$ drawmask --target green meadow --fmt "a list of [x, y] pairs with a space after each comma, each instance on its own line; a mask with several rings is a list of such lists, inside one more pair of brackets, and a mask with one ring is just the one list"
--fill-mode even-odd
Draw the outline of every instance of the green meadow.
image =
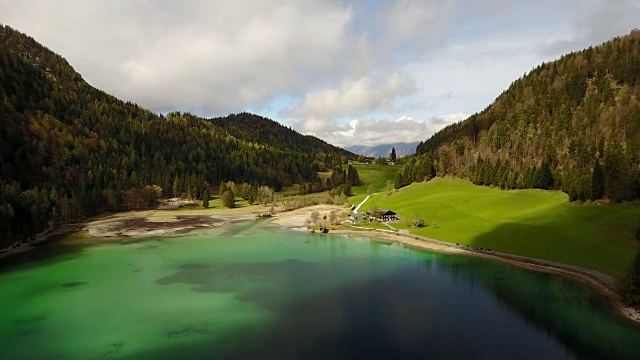
[[[620, 278], [631, 263], [639, 244], [635, 239], [635, 232], [640, 223], [640, 205], [634, 204], [611, 205], [570, 203], [566, 194], [558, 191], [528, 190], [502, 190], [495, 188], [476, 186], [467, 181], [447, 178], [437, 178], [428, 182], [416, 183], [391, 193], [383, 191], [372, 196], [362, 207], [363, 211], [376, 207], [390, 209], [398, 213], [401, 222], [393, 225], [400, 229], [408, 229], [412, 233], [450, 242], [479, 247], [485, 247], [508, 253], [545, 259], [590, 268]], [[425, 219], [428, 226], [414, 229], [411, 225], [417, 214]], [[357, 205], [366, 195], [351, 197], [351, 202]], [[370, 173], [363, 171], [360, 178], [367, 177]], [[381, 184], [387, 179], [380, 179]]]
[[[366, 198], [369, 185], [373, 186], [376, 192], [385, 191], [387, 179], [393, 181], [398, 170], [402, 169], [402, 166], [396, 165], [392, 166], [388, 165], [380, 165], [370, 164], [368, 165], [352, 165], [358, 172], [362, 185], [352, 188], [353, 197], [349, 199], [353, 204], [357, 204]], [[344, 165], [344, 169], [346, 169], [347, 165]]]

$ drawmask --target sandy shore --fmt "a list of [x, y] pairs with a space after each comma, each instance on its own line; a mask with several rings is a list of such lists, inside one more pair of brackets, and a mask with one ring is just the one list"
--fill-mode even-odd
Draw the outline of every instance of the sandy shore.
[[[177, 210], [151, 210], [133, 211], [96, 216], [80, 222], [62, 225], [45, 232], [28, 241], [16, 243], [8, 248], [0, 251], [0, 259], [9, 257], [33, 250], [37, 245], [57, 236], [83, 232], [95, 238], [136, 237], [168, 235], [175, 235], [199, 229], [204, 230], [217, 227], [230, 222], [255, 220], [259, 215], [268, 211], [269, 207], [259, 206], [245, 206], [232, 209], [222, 208], [214, 208], [208, 209], [196, 208], [192, 209], [184, 208]], [[88, 243], [92, 242], [84, 240]]]
[[255, 220], [258, 215], [252, 214], [220, 215], [202, 214], [204, 215], [192, 214], [174, 214], [157, 213], [153, 214], [129, 214], [125, 216], [121, 216], [89, 222], [83, 229], [92, 237], [102, 237], [102, 238], [126, 236], [130, 237], [143, 236], [151, 236], [179, 234], [196, 229], [214, 228], [225, 224], [231, 222]]
[[[255, 220], [259, 215], [267, 212], [269, 208], [258, 206], [230, 209], [216, 209], [172, 210], [139, 211], [115, 214], [106, 218], [88, 222], [83, 229], [90, 235], [94, 237], [113, 237], [128, 236], [133, 237], [140, 236], [181, 234], [187, 231], [198, 229], [215, 228], [231, 222], [235, 222]], [[326, 215], [328, 217], [331, 211], [335, 211], [337, 215], [346, 218], [346, 207], [331, 205], [318, 205], [284, 212], [277, 212], [272, 218], [271, 222], [283, 227], [306, 230], [305, 221], [310, 218], [312, 212], [318, 212], [321, 218]]]
[[[254, 220], [271, 209], [270, 207], [255, 205], [239, 207], [234, 209], [220, 208], [203, 209], [199, 208], [183, 208], [176, 210], [147, 210], [126, 212], [97, 216], [81, 222], [62, 225], [40, 235], [28, 242], [17, 243], [0, 252], [0, 259], [33, 250], [38, 244], [56, 236], [80, 232], [89, 235], [87, 240], [83, 238], [82, 242], [91, 243], [91, 238], [112, 238], [158, 236], [167, 236], [183, 234], [191, 231], [213, 229], [229, 223]], [[317, 211], [321, 217], [328, 216], [334, 210], [340, 219], [346, 219], [347, 207], [332, 205], [317, 205], [290, 211], [278, 212], [272, 218], [273, 223], [284, 227], [306, 231], [305, 221], [310, 217], [312, 212]]]
[[333, 205], [316, 205], [289, 211], [276, 213], [273, 217], [271, 223], [285, 227], [291, 230], [306, 231], [307, 229], [305, 223], [310, 217], [313, 212], [318, 212], [321, 218], [326, 215], [328, 219], [330, 213], [334, 211], [338, 220], [342, 220], [346, 219], [349, 209], [343, 206]]

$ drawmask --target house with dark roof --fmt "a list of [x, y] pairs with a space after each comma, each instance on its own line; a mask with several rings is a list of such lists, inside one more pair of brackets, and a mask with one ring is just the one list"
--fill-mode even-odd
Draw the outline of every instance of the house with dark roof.
[[367, 211], [367, 215], [368, 215], [376, 220], [383, 222], [398, 222], [401, 220], [397, 217], [397, 213], [391, 210], [383, 209], [378, 209], [374, 211], [372, 210]]

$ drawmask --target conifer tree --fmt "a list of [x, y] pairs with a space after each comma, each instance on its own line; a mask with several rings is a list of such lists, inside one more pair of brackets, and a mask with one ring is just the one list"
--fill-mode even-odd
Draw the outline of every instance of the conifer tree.
[[209, 194], [208, 190], [205, 189], [203, 193], [203, 195], [202, 204], [203, 208], [209, 208]]
[[592, 199], [601, 199], [604, 194], [604, 186], [605, 182], [604, 175], [602, 168], [598, 161], [596, 161], [592, 173]]

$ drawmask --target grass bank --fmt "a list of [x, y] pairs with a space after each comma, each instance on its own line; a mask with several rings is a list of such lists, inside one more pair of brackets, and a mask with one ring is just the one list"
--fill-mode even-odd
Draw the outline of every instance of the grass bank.
[[[398, 170], [402, 168], [402, 166], [396, 165], [392, 166], [388, 165], [380, 165], [370, 164], [368, 165], [352, 165], [357, 169], [362, 185], [356, 187], [352, 187], [352, 192], [354, 196], [350, 199], [351, 203], [356, 204], [360, 203], [367, 195], [368, 186], [372, 185], [376, 192], [385, 191], [387, 179], [393, 181]], [[346, 170], [346, 165], [344, 167]]]
[[[438, 178], [429, 182], [413, 184], [387, 195], [387, 191], [373, 195], [361, 209], [366, 211], [372, 207], [388, 208], [397, 212], [402, 222], [393, 226], [402, 229], [407, 229], [412, 233], [450, 242], [493, 249], [519, 255], [551, 260], [593, 269], [620, 278], [631, 263], [638, 244], [634, 237], [640, 218], [640, 205], [634, 204], [613, 205], [569, 203], [565, 193], [537, 190], [505, 190], [476, 186], [464, 180]], [[428, 226], [420, 229], [409, 227], [417, 213], [424, 218]], [[352, 202], [359, 200], [354, 196]]]

